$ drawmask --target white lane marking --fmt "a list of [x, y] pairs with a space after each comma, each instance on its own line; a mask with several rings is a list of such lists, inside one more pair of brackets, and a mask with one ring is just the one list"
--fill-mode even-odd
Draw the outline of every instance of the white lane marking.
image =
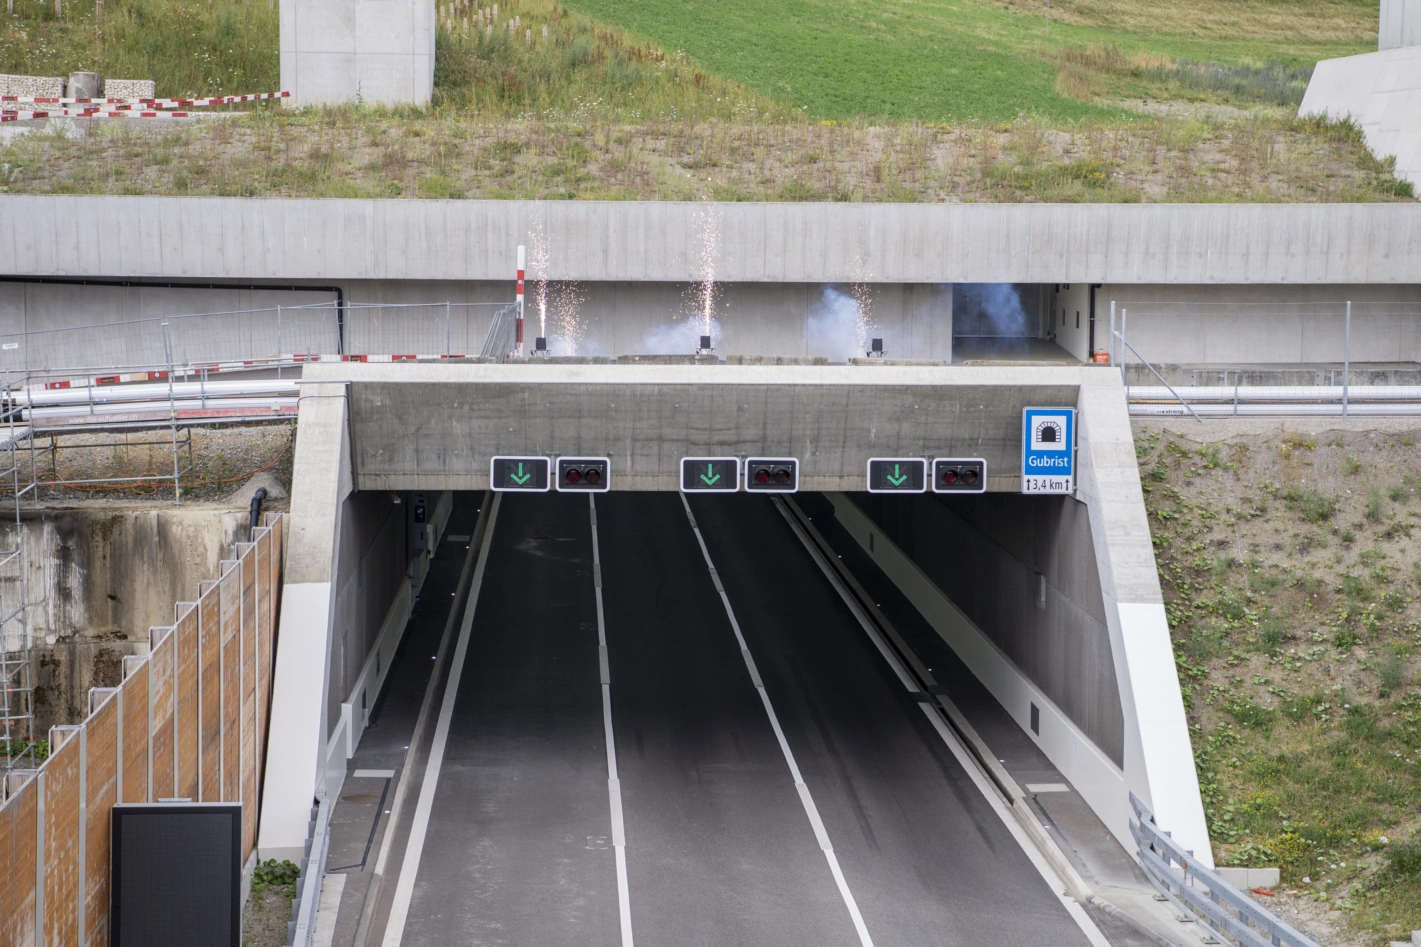
[[348, 875], [341, 873], [325, 875], [322, 880], [322, 888], [319, 900], [312, 941], [312, 947], [331, 947], [335, 933], [337, 917], [344, 889]]
[[356, 769], [353, 774], [353, 778], [392, 778], [395, 774], [394, 769]]
[[1065, 884], [1027, 836], [1024, 830], [1006, 809], [1006, 804], [990, 784], [955, 733], [949, 729], [934, 708], [920, 703], [921, 708], [937, 732], [1019, 845], [1038, 872], [1094, 947], [1111, 947], [1109, 942], [1077, 901], [1067, 893]]
[[1027, 783], [1024, 787], [1026, 791], [1034, 794], [1053, 793], [1063, 793], [1070, 792], [1070, 787], [1065, 784], [1059, 783], [1041, 783], [1033, 784]]
[[738, 643], [741, 649], [741, 654], [760, 697], [784, 757], [791, 772], [796, 790], [858, 935], [862, 947], [873, 947], [873, 941], [839, 864], [825, 827], [809, 790], [803, 779], [741, 630], [685, 494], [681, 493], [680, 498]]
[[[1001, 796], [987, 780], [976, 761], [947, 726], [937, 708], [920, 703], [921, 708], [933, 726], [1047, 884], [1094, 947], [1110, 947], [1109, 943], [1078, 901], [1067, 893], [1067, 887], [1007, 809]], [[864, 630], [910, 692], [921, 693], [920, 688], [906, 673], [875, 625], [868, 618], [852, 595], [809, 537], [784, 507], [780, 505], [780, 512], [826, 577], [852, 611]]]
[[496, 494], [469, 591], [458, 639], [429, 757], [383, 941], [383, 947], [400, 947], [423, 849], [461, 678], [478, 598], [501, 503], [502, 494]]
[[613, 844], [616, 864], [622, 947], [633, 947], [623, 808], [616, 758], [610, 688], [610, 669], [607, 645], [598, 529], [594, 495], [588, 494], [592, 541], [594, 582], [599, 646], [599, 665], [608, 774], [608, 785]]

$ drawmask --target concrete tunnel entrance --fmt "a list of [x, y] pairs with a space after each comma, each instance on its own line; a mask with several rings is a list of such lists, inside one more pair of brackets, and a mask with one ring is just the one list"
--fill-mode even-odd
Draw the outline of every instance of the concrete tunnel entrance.
[[[966, 851], [1005, 826], [954, 788], [965, 764], [923, 716], [920, 694], [954, 700], [1017, 783], [1070, 786], [1077, 808], [1051, 817], [1089, 821], [1121, 841], [1130, 791], [1147, 793], [1207, 853], [1196, 786], [1175, 778], [1191, 758], [1173, 668], [1117, 373], [1082, 368], [976, 369], [905, 370], [836, 368], [761, 370], [667, 366], [418, 366], [418, 376], [374, 366], [333, 366], [304, 386], [293, 506], [325, 509], [293, 532], [291, 559], [308, 570], [288, 585], [282, 618], [328, 629], [319, 653], [308, 639], [278, 654], [276, 713], [292, 723], [271, 747], [261, 857], [280, 855], [305, 780], [329, 793], [381, 798], [380, 782], [412, 765], [428, 776], [434, 752], [410, 737], [423, 700], [445, 756], [418, 802], [426, 832], [401, 898], [378, 908], [431, 943], [448, 932], [417, 927], [454, 893], [439, 886], [471, 868], [459, 859], [486, 843], [480, 879], [527, 877], [528, 826], [552, 824], [626, 863], [627, 880], [593, 871], [584, 894], [620, 911], [607, 879], [690, 916], [726, 914], [690, 897], [686, 864], [714, 875], [716, 858], [754, 862], [793, 891], [820, 891], [827, 901], [787, 915], [793, 925], [817, 923], [844, 894], [805, 875], [824, 853], [780, 833], [802, 821], [827, 825], [834, 850], [879, 892], [909, 889], [892, 875], [935, 852]], [[680, 456], [786, 450], [802, 458], [801, 491], [792, 498], [683, 496], [673, 491]], [[1041, 404], [1075, 405], [1080, 413], [1078, 495], [1052, 498], [1020, 495], [1020, 411]], [[950, 453], [987, 459], [985, 496], [882, 496], [863, 493], [863, 457], [892, 445], [903, 456]], [[491, 454], [544, 451], [558, 441], [561, 455], [610, 457], [611, 493], [485, 494]], [[873, 909], [934, 930], [941, 906], [988, 895], [967, 882], [922, 901], [886, 899]], [[979, 880], [1005, 885], [1019, 855], [1006, 835], [983, 850]], [[545, 880], [528, 876], [504, 906], [524, 918]], [[905, 656], [888, 660], [865, 613], [891, 623]], [[764, 907], [746, 894], [729, 915], [770, 924]], [[295, 685], [316, 666], [325, 674], [319, 704]], [[626, 823], [584, 832], [592, 803]], [[904, 822], [887, 802], [908, 792], [922, 803]], [[383, 830], [373, 810], [354, 865]], [[903, 668], [926, 669], [934, 683], [908, 686]], [[643, 930], [671, 922], [632, 906]], [[1031, 924], [1014, 941], [1048, 943]], [[303, 753], [292, 739], [314, 712]], [[534, 926], [526, 934], [556, 943], [556, 932]], [[813, 799], [813, 815], [793, 790], [800, 783]], [[737, 838], [715, 855], [714, 834]], [[716, 928], [706, 942], [742, 935]]]

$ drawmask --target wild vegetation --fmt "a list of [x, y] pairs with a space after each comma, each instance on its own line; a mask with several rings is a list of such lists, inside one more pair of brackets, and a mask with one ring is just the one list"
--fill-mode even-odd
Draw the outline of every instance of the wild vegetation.
[[[1152, 33], [1142, 0], [1113, 0], [1059, 11], [1049, 33], [1032, 7], [967, 0], [792, 2], [769, 15], [755, 4], [524, 0], [480, 7], [486, 0], [442, 0], [434, 97], [429, 109], [241, 107], [252, 114], [191, 124], [96, 121], [13, 138], [0, 150], [0, 190], [43, 192], [584, 199], [991, 201], [1382, 201], [1410, 199], [1412, 189], [1367, 152], [1355, 127], [1293, 118], [1315, 58], [1360, 50], [1375, 29], [1375, 11], [1351, 0], [1331, 0], [1326, 18], [1298, 0], [1274, 0], [1269, 15], [1201, 0], [1173, 7]], [[100, 19], [95, 0], [75, 0], [57, 20], [51, 4], [16, 0], [17, 15], [0, 29], [0, 69], [61, 74], [83, 65], [113, 75], [157, 77], [160, 96], [267, 90], [277, 85], [276, 16], [268, 2], [183, 6], [176, 0], [110, 0]], [[170, 7], [180, 28], [160, 25]]]
[[1284, 888], [1267, 901], [1302, 919], [1333, 944], [1383, 944], [1421, 926], [1421, 681], [1421, 496], [1421, 478], [1413, 473], [1418, 432], [1401, 429], [1345, 432], [1289, 427], [1198, 430], [1138, 423], [1135, 435], [1156, 553], [1216, 859], [1221, 864], [1281, 867]]

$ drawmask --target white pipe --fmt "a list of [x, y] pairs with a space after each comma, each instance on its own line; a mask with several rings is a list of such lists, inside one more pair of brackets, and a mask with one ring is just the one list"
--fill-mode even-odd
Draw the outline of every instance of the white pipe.
[[[1236, 410], [1232, 404], [1203, 405], [1191, 404], [1195, 412], [1204, 418], [1253, 417], [1341, 417], [1341, 404], [1254, 404], [1241, 401]], [[1364, 416], [1421, 416], [1421, 403], [1368, 402], [1358, 403], [1354, 401], [1349, 406], [1349, 417]], [[1129, 415], [1139, 417], [1167, 417], [1190, 418], [1189, 412], [1177, 403], [1173, 404], [1129, 404]]]
[[76, 413], [77, 405], [34, 407], [26, 410], [26, 416], [37, 421], [56, 418], [83, 417], [108, 417], [127, 414], [167, 417], [170, 405], [176, 412], [209, 412], [213, 417], [239, 410], [247, 414], [278, 414], [299, 404], [298, 397], [238, 398], [234, 397], [216, 400], [189, 399], [170, 402], [165, 399], [143, 402], [119, 403], [96, 403], [91, 407], [86, 404]]
[[[1194, 386], [1174, 389], [1191, 404], [1206, 403], [1210, 401], [1234, 401], [1236, 392], [1240, 403], [1255, 403], [1269, 401], [1335, 401], [1340, 403], [1344, 389], [1340, 386], [1243, 386], [1236, 389], [1231, 386]], [[1398, 401], [1421, 400], [1421, 386], [1365, 386], [1351, 389], [1348, 394], [1349, 404], [1360, 401]], [[1167, 388], [1160, 386], [1131, 386], [1130, 399], [1134, 402], [1161, 400], [1177, 401]]]
[[[168, 400], [170, 387], [166, 382], [158, 384], [137, 384], [44, 390], [32, 389], [22, 394], [17, 392], [17, 401], [38, 406], [49, 405], [138, 402], [148, 400]], [[292, 379], [190, 382], [174, 382], [171, 387], [174, 397], [200, 396], [204, 394], [209, 397], [252, 396], [271, 394], [297, 395], [299, 382]]]

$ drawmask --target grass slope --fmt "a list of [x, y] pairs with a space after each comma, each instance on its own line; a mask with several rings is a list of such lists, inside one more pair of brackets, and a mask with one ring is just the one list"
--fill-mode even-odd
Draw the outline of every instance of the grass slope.
[[1417, 661], [1421, 645], [1421, 481], [1413, 473], [1418, 432], [1401, 422], [1376, 431], [1331, 431], [1302, 422], [1230, 428], [1216, 421], [1205, 427], [1136, 422], [1136, 442], [1157, 558], [1216, 859], [1220, 864], [1279, 866], [1284, 883], [1270, 907], [1280, 906], [1334, 947], [1383, 944], [1421, 926], [1421, 685]]
[[[788, 0], [772, 6], [757, 0], [571, 0], [570, 6], [675, 50], [680, 48], [711, 71], [792, 103], [812, 116], [841, 119], [851, 116], [927, 121], [1010, 120], [1023, 111], [1057, 121], [1104, 115], [1105, 109], [1064, 95], [1057, 85], [1057, 62], [1072, 48], [1115, 45], [1128, 54], [1261, 66], [1271, 61], [1308, 68], [1319, 59], [1368, 51], [1375, 43], [1376, 8], [1353, 0], [1332, 0], [1320, 6], [1287, 0], [1229, 6], [1210, 0], [1174, 5], [1159, 20], [1170, 32], [1147, 28], [1159, 5], [1135, 0], [1113, 0], [1110, 7], [1085, 14], [1066, 8], [1070, 22], [1053, 22], [1049, 35], [1032, 7], [995, 6], [964, 0]], [[1118, 19], [1129, 23], [1137, 32], [1111, 25]], [[1286, 29], [1289, 20], [1303, 24], [1293, 33]]]

